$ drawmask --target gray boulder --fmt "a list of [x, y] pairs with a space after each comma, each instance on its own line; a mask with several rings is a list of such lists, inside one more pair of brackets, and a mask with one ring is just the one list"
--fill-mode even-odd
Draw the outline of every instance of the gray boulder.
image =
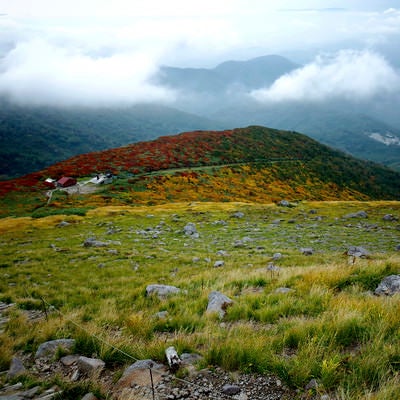
[[59, 349], [60, 349], [66, 352], [71, 352], [75, 344], [75, 339], [58, 339], [43, 343], [39, 346], [36, 352], [35, 357], [36, 359], [46, 357], [50, 358], [54, 357]]
[[[164, 365], [157, 363], [150, 359], [146, 359], [137, 361], [125, 369], [121, 377], [117, 383], [117, 387], [132, 387], [132, 384], [139, 384], [142, 386], [149, 385], [151, 384], [150, 377], [150, 369], [155, 370], [162, 372], [166, 370]], [[157, 382], [161, 380], [162, 374], [158, 373], [153, 375], [154, 383], [159, 383]]]
[[225, 316], [227, 307], [231, 306], [234, 302], [229, 298], [223, 294], [217, 291], [214, 291], [209, 294], [208, 299], [208, 304], [206, 312], [209, 313], [217, 312], [222, 319]]
[[224, 265], [224, 261], [222, 260], [217, 260], [214, 264], [214, 268], [216, 268], [223, 267]]
[[301, 248], [300, 250], [302, 254], [307, 256], [312, 255], [314, 254], [314, 250], [311, 248]]
[[174, 286], [157, 284], [151, 284], [146, 287], [146, 295], [149, 296], [155, 294], [161, 299], [168, 297], [170, 295], [179, 293], [182, 290]]
[[84, 357], [85, 356], [80, 356], [77, 361], [78, 368], [80, 372], [88, 376], [99, 375], [105, 366], [105, 362], [100, 359]]
[[237, 218], [242, 218], [244, 217], [244, 213], [239, 211], [237, 212], [235, 212], [232, 216], [232, 217]]
[[184, 228], [183, 227], [184, 234], [192, 237], [197, 238], [199, 237], [199, 234], [196, 228], [195, 224], [190, 222], [191, 223], [186, 224]]
[[16, 377], [25, 373], [27, 371], [26, 370], [22, 362], [19, 358], [15, 357], [13, 357], [11, 363], [10, 368], [7, 374], [7, 379], [12, 379]]
[[385, 277], [378, 286], [375, 291], [375, 295], [382, 296], [382, 295], [391, 296], [397, 293], [400, 293], [400, 275], [391, 275], [386, 277]]
[[99, 241], [92, 237], [91, 237], [87, 239], [86, 239], [83, 244], [84, 247], [105, 247], [109, 245], [108, 243]]
[[349, 256], [356, 257], [365, 258], [369, 257], [370, 254], [369, 251], [364, 248], [360, 246], [350, 246], [347, 252], [348, 257]]
[[225, 384], [222, 388], [222, 393], [226, 395], [232, 396], [238, 394], [240, 391], [240, 387], [236, 385], [229, 384]]
[[382, 219], [385, 221], [398, 221], [398, 218], [392, 214], [387, 214], [385, 215], [384, 215]]
[[354, 213], [350, 213], [346, 215], [345, 214], [345, 218], [368, 218], [368, 214], [364, 211], [359, 211]]

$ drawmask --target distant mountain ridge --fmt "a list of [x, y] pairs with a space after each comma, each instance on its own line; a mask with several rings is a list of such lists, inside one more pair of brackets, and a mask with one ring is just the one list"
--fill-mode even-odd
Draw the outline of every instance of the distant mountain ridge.
[[301, 66], [283, 57], [276, 55], [267, 55], [244, 61], [227, 61], [222, 63], [211, 69], [203, 68], [182, 68], [163, 66], [157, 77], [157, 82], [163, 85], [171, 87], [177, 90], [183, 91], [187, 90], [200, 92], [221, 93], [231, 88], [254, 89], [261, 87], [268, 86], [281, 76], [296, 69]]

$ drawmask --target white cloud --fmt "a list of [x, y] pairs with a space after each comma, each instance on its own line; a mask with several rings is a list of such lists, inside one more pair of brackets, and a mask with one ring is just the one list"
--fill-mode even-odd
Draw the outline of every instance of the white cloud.
[[270, 87], [252, 91], [251, 96], [261, 102], [302, 101], [318, 101], [342, 98], [353, 100], [366, 100], [382, 93], [388, 93], [400, 90], [400, 76], [386, 61], [381, 55], [368, 51], [343, 50], [332, 56], [318, 56], [315, 61], [279, 78]]
[[105, 57], [94, 57], [83, 53], [76, 49], [70, 49], [63, 47], [58, 47], [42, 40], [37, 39], [28, 42], [20, 43], [0, 61], [0, 93], [19, 103], [28, 103], [52, 105], [120, 105], [138, 102], [167, 101], [174, 98], [174, 94], [164, 88], [156, 86], [150, 83], [150, 79], [157, 70], [157, 60], [148, 54], [139, 52], [126, 54], [122, 53]]

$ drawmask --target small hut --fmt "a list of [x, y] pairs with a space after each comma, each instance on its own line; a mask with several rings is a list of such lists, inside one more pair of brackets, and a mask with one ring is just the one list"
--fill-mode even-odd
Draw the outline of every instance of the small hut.
[[75, 178], [69, 177], [61, 177], [57, 182], [57, 186], [65, 188], [68, 187], [75, 185], [76, 185], [77, 181]]

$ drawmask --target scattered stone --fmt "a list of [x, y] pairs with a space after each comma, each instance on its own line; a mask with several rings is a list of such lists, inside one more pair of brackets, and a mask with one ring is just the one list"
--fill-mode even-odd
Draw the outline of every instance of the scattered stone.
[[[117, 387], [132, 387], [136, 384], [142, 386], [151, 386], [150, 368], [159, 372], [166, 372], [164, 365], [157, 363], [150, 359], [137, 361], [125, 369], [121, 377], [117, 383]], [[162, 373], [157, 373], [153, 375], [153, 383], [155, 384], [161, 381]]]
[[382, 295], [391, 296], [397, 293], [400, 293], [400, 275], [391, 275], [386, 277], [385, 277], [378, 286], [375, 291], [375, 295], [382, 296]]
[[398, 217], [397, 217], [392, 214], [387, 214], [385, 215], [384, 215], [382, 219], [385, 221], [390, 221], [390, 222], [394, 221], [398, 221]]
[[231, 216], [234, 218], [238, 218], [240, 219], [244, 217], [244, 213], [239, 211], [237, 212], [236, 212]]
[[238, 394], [240, 391], [240, 387], [236, 385], [226, 384], [222, 387], [222, 393], [226, 395], [232, 396]]
[[73, 364], [77, 363], [79, 356], [77, 355], [69, 355], [62, 357], [60, 360], [63, 365], [68, 367], [73, 365]]
[[182, 291], [178, 288], [174, 286], [157, 284], [151, 284], [153, 285], [148, 285], [146, 288], [146, 295], [149, 296], [155, 294], [161, 299], [162, 299], [172, 294], [176, 294]]
[[181, 361], [176, 350], [173, 346], [171, 346], [166, 349], [165, 354], [168, 362], [169, 368], [170, 366], [171, 371], [175, 372], [180, 368], [181, 362]]
[[233, 303], [233, 301], [223, 294], [217, 291], [213, 291], [209, 294], [208, 299], [208, 303], [207, 310], [206, 310], [208, 313], [217, 312], [222, 319], [225, 316], [227, 307], [231, 306]]
[[398, 244], [395, 249], [397, 250], [395, 251], [400, 251], [400, 244]]
[[57, 227], [62, 228], [62, 227], [66, 227], [70, 225], [70, 223], [66, 221], [61, 221], [58, 225], [57, 223]]
[[11, 363], [10, 368], [7, 374], [7, 379], [9, 380], [14, 378], [25, 373], [26, 371], [22, 361], [18, 358], [17, 357], [13, 357]]
[[25, 398], [31, 399], [32, 398], [41, 390], [40, 386], [36, 386], [34, 387], [29, 389], [23, 392], [22, 391], [22, 396]]
[[300, 248], [301, 253], [304, 255], [309, 256], [314, 254], [314, 249], [312, 248]]
[[363, 258], [368, 258], [370, 254], [369, 253], [366, 249], [360, 246], [350, 246], [347, 252], [348, 257], [349, 256]]
[[156, 312], [155, 317], [159, 319], [163, 319], [167, 318], [168, 314], [169, 314], [168, 311], [161, 311], [157, 313]]
[[98, 400], [96, 396], [92, 393], [88, 393], [80, 400]]
[[35, 359], [45, 357], [50, 358], [54, 357], [59, 349], [60, 349], [66, 352], [70, 352], [75, 344], [75, 339], [58, 339], [43, 343], [40, 345], [35, 355]]
[[316, 390], [318, 388], [318, 384], [317, 380], [313, 378], [314, 379], [311, 379], [309, 383], [306, 385], [305, 389], [308, 390]]
[[87, 239], [86, 239], [83, 244], [84, 247], [106, 247], [110, 244], [108, 243], [99, 241], [92, 237]]
[[278, 202], [277, 205], [283, 207], [288, 207], [290, 206], [290, 202], [286, 200], [282, 200]]
[[183, 230], [184, 230], [184, 234], [190, 236], [194, 238], [199, 238], [199, 234], [196, 228], [195, 224], [190, 222], [191, 223], [186, 224]]
[[346, 214], [344, 218], [368, 218], [368, 214], [364, 211], [358, 211], [358, 212]]
[[99, 376], [101, 372], [105, 366], [105, 362], [99, 359], [80, 356], [77, 361], [78, 368], [81, 373], [87, 376], [91, 377], [95, 376]]
[[280, 260], [282, 258], [282, 254], [278, 252], [279, 253], [274, 253], [272, 257], [273, 260], [276, 261]]
[[293, 289], [285, 287], [280, 287], [275, 290], [275, 293], [280, 294], [286, 294], [294, 291]]
[[223, 260], [217, 260], [214, 264], [214, 268], [216, 268], [223, 267], [225, 263], [224, 262]]

